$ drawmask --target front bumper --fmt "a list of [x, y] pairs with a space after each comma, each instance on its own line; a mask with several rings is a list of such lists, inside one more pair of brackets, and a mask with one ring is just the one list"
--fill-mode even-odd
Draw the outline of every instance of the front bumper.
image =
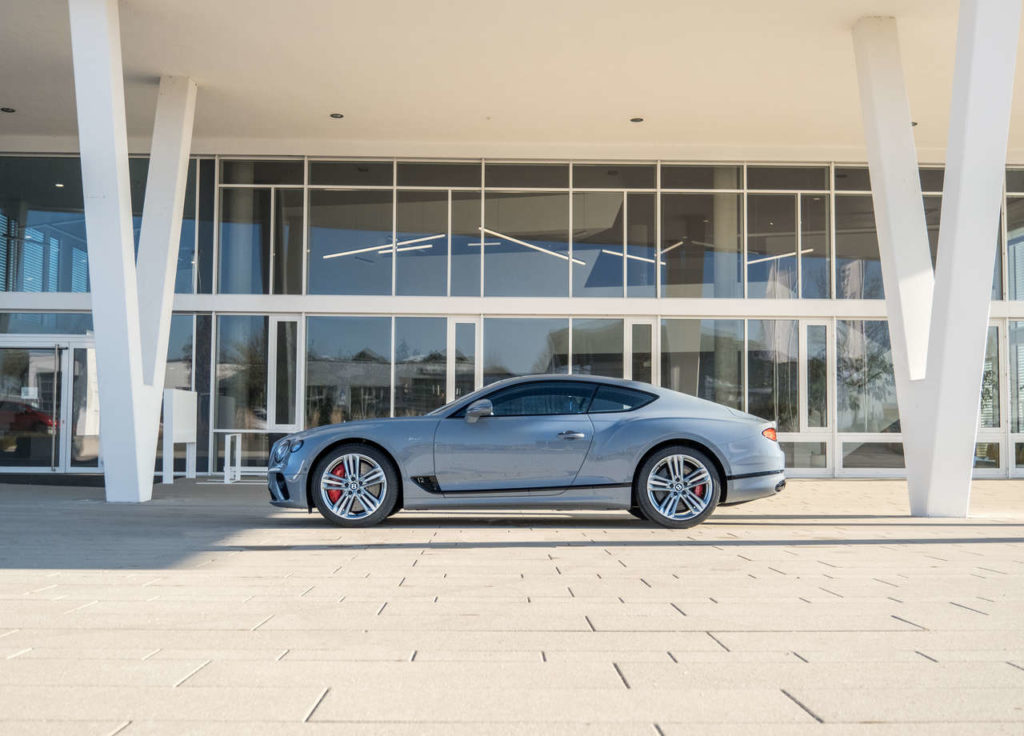
[[786, 481], [784, 468], [779, 470], [749, 475], [734, 476], [727, 478], [727, 488], [726, 501], [721, 505], [730, 505], [743, 503], [775, 495], [785, 489]]
[[277, 463], [271, 462], [267, 475], [267, 487], [270, 498], [270, 502], [273, 506], [308, 509], [306, 489], [306, 469], [301, 457], [302, 453], [291, 453], [281, 462]]

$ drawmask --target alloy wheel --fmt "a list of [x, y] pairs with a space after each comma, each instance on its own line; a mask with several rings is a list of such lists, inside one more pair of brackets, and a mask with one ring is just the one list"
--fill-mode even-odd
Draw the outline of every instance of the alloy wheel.
[[649, 473], [646, 483], [646, 491], [651, 504], [658, 513], [668, 519], [675, 521], [684, 521], [697, 517], [707, 508], [712, 496], [712, 476], [703, 462], [692, 456], [684, 454], [673, 454], [662, 458]]
[[386, 474], [380, 464], [372, 458], [360, 453], [347, 453], [336, 458], [326, 469], [320, 478], [320, 488], [323, 500], [332, 513], [343, 519], [352, 520], [363, 519], [376, 511], [384, 500], [388, 491]]

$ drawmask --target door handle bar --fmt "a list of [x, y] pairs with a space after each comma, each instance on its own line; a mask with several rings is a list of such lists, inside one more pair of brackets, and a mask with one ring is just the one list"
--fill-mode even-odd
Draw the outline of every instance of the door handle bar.
[[586, 435], [582, 432], [576, 431], [564, 431], [560, 432], [558, 436], [564, 439], [584, 439]]

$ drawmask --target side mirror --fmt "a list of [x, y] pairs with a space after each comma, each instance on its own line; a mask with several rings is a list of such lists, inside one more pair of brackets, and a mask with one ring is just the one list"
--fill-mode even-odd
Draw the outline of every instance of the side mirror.
[[490, 400], [486, 399], [480, 399], [469, 406], [465, 413], [465, 418], [468, 423], [475, 423], [479, 418], [493, 415], [493, 406]]

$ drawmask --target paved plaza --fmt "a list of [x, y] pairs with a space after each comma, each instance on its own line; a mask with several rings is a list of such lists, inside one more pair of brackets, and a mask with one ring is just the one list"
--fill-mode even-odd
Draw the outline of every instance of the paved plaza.
[[274, 510], [259, 485], [180, 484], [157, 487], [153, 503], [107, 506], [98, 488], [0, 485], [0, 733], [6, 734], [435, 734], [873, 734], [1019, 734], [1024, 732], [1024, 481], [975, 482], [971, 519], [910, 519], [901, 481], [793, 481], [778, 497], [720, 511], [699, 529], [672, 532], [619, 513], [401, 513], [379, 528], [343, 531], [303, 512]]

